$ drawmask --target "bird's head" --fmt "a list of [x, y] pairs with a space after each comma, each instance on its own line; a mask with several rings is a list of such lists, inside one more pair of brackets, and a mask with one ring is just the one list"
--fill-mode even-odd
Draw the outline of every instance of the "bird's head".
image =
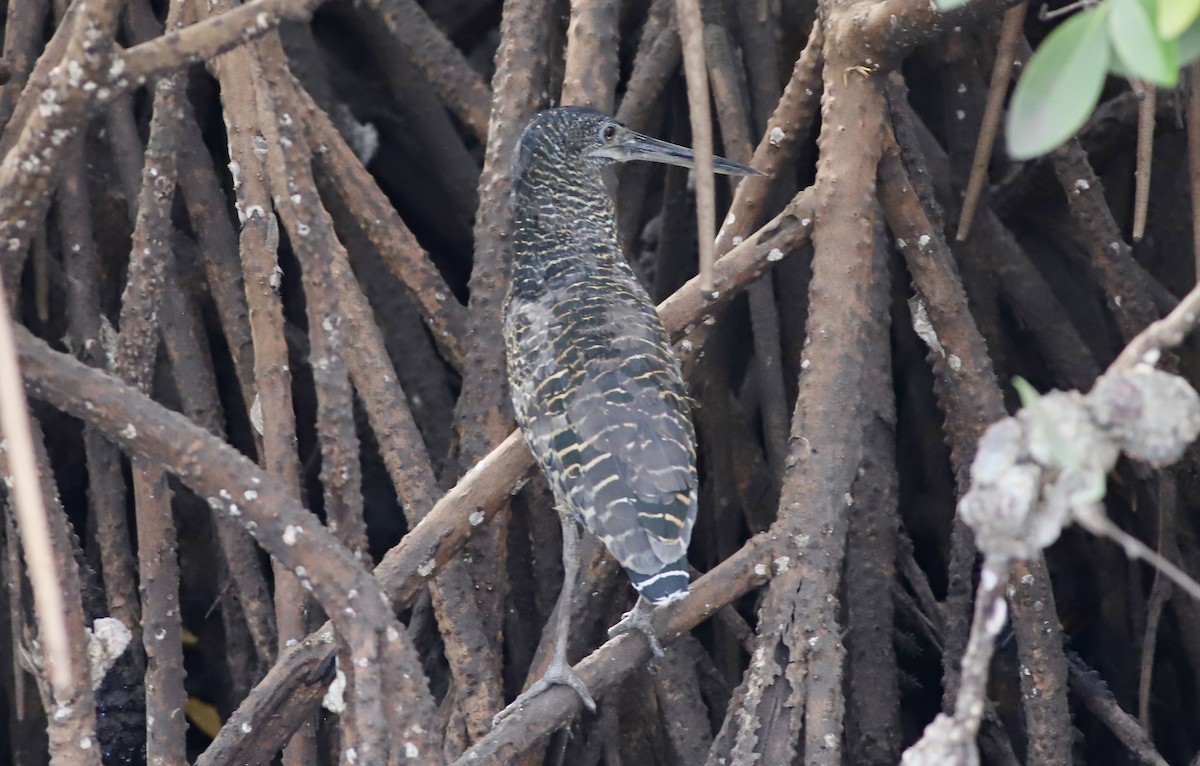
[[[602, 168], [615, 162], [641, 160], [694, 168], [695, 156], [691, 149], [649, 137], [631, 130], [607, 115], [587, 107], [560, 107], [539, 113], [529, 123], [521, 136], [517, 164], [518, 177], [533, 166], [544, 166], [553, 173], [591, 172], [598, 173]], [[753, 168], [719, 157], [714, 157], [714, 172], [731, 175], [752, 175], [759, 173]]]

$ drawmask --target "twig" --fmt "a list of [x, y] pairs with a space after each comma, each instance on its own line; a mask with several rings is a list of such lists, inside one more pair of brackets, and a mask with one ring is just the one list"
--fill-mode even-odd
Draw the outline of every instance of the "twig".
[[[942, 610], [939, 603], [934, 597], [927, 577], [912, 557], [912, 543], [902, 529], [899, 539], [901, 543], [900, 564], [905, 576], [916, 597], [911, 598], [896, 586], [894, 590], [898, 598], [898, 605], [910, 612], [928, 641], [939, 651], [944, 648]], [[1006, 766], [1016, 766], [1019, 762], [1014, 754], [1012, 745], [998, 712], [996, 703], [987, 698], [984, 719], [985, 726], [981, 733], [986, 755], [997, 763]]]
[[[997, 216], [990, 204], [985, 204], [976, 214], [971, 235], [954, 250], [961, 259], [974, 259], [990, 278], [998, 278], [1003, 295], [1016, 314], [1022, 326], [1031, 334], [1064, 387], [1086, 390], [1102, 372], [1066, 309], [1016, 237]], [[916, 115], [911, 115], [910, 121], [931, 168], [946, 167], [948, 157]], [[932, 185], [942, 188], [946, 183], [935, 176]], [[954, 208], [952, 196], [946, 201], [952, 214]]]
[[773, 264], [781, 260], [808, 239], [812, 226], [815, 194], [811, 188], [799, 192], [782, 212], [714, 263], [713, 286], [712, 294], [699, 290], [699, 276], [690, 280], [678, 290], [658, 305], [658, 312], [673, 338], [683, 337], [682, 343], [686, 349], [688, 335], [697, 321], [731, 299]]
[[[846, 534], [845, 506], [861, 457], [861, 435], [867, 421], [865, 360], [877, 358], [879, 343], [887, 343], [886, 277], [874, 230], [876, 170], [882, 148], [882, 128], [886, 107], [879, 83], [871, 77], [842, 78], [845, 71], [860, 63], [833, 36], [824, 39], [823, 85], [825, 98], [815, 192], [814, 258], [808, 321], [808, 343], [804, 351], [805, 371], [801, 374], [777, 525], [799, 536], [793, 562], [772, 580], [761, 606], [756, 651], [744, 681], [748, 690], [745, 704], [728, 714], [739, 722], [733, 758], [747, 760], [755, 756], [786, 763], [801, 752], [808, 763], [827, 764], [841, 761], [844, 702], [841, 691], [844, 656], [838, 609], [825, 595], [839, 589]], [[820, 21], [831, 29], [850, 20], [848, 8], [824, 1]], [[820, 537], [804, 533], [820, 529]]]
[[1190, 64], [1187, 70], [1187, 78], [1188, 90], [1186, 104], [1186, 122], [1188, 154], [1188, 176], [1190, 180], [1191, 213], [1195, 274], [1196, 281], [1200, 284], [1200, 62]]
[[1075, 13], [1087, 8], [1093, 7], [1098, 4], [1098, 0], [1076, 0], [1056, 9], [1051, 9], [1046, 6], [1039, 7], [1038, 20], [1043, 22], [1053, 20], [1069, 14]]
[[[664, 89], [679, 67], [682, 47], [674, 18], [674, 0], [653, 0], [643, 27], [631, 73], [616, 113], [617, 120], [637, 130], [649, 131], [653, 119], [660, 119], [664, 111]], [[620, 192], [616, 200], [617, 230], [623, 252], [632, 253], [643, 225], [650, 180], [654, 172], [653, 163], [626, 163], [617, 168]], [[681, 248], [684, 237], [668, 245]], [[666, 176], [669, 180], [676, 174], [668, 167]], [[659, 262], [668, 261], [664, 256]]]
[[1200, 283], [1180, 301], [1176, 308], [1165, 317], [1152, 323], [1136, 336], [1122, 351], [1110, 367], [1109, 370], [1129, 370], [1142, 363], [1152, 365], [1156, 364], [1161, 357], [1162, 352], [1176, 346], [1182, 342], [1200, 319]]
[[[308, 325], [308, 356], [316, 397], [316, 424], [321, 463], [320, 476], [328, 527], [337, 539], [365, 565], [366, 534], [362, 513], [361, 476], [353, 411], [353, 396], [341, 347], [341, 317], [329, 268], [331, 254], [342, 247], [333, 232], [332, 221], [320, 201], [311, 175], [310, 152], [286, 99], [290, 76], [280, 37], [272, 33], [256, 45], [261, 69], [255, 72], [258, 118], [266, 145], [267, 174], [275, 206], [296, 257], [300, 262]], [[354, 656], [359, 650], [350, 636], [344, 635], [338, 652], [340, 668], [345, 672], [350, 705], [342, 724], [342, 746], [355, 753], [392, 753], [389, 733], [394, 730], [392, 714], [397, 706], [421, 705], [422, 699], [404, 700], [390, 706], [383, 703], [393, 679], [388, 661], [391, 638], [379, 644], [376, 659], [380, 667], [365, 674]], [[314, 726], [299, 729], [284, 755], [285, 766], [307, 766], [317, 761]], [[437, 740], [436, 732], [416, 731], [423, 748], [433, 747]], [[305, 608], [299, 608], [294, 634], [303, 635]], [[381, 624], [367, 628], [379, 631]]]
[[[230, 222], [226, 201], [213, 168], [189, 102], [185, 99], [181, 105], [184, 111], [180, 153], [178, 158], [181, 193], [192, 229], [197, 235], [204, 258], [208, 287], [213, 299], [240, 386], [244, 408], [248, 412], [255, 399], [254, 370], [254, 351], [249, 311], [243, 286], [243, 272], [238, 256], [238, 236]], [[261, 454], [261, 440], [257, 431], [250, 428]]]
[[1150, 199], [1151, 175], [1153, 160], [1157, 91], [1154, 84], [1133, 78], [1131, 85], [1139, 98], [1133, 220], [1131, 236], [1134, 243], [1140, 242], [1144, 235]]
[[[41, 643], [31, 630], [24, 630], [24, 646], [35, 650], [29, 657], [35, 666], [29, 669], [36, 681], [41, 696], [52, 766], [73, 766], [99, 766], [100, 760], [98, 751], [111, 746], [119, 756], [123, 749], [110, 727], [107, 731], [97, 714], [103, 702], [93, 692], [88, 658], [84, 608], [85, 591], [81, 579], [81, 549], [61, 502], [40, 422], [35, 418], [30, 418], [33, 448], [41, 495], [45, 504], [55, 568], [62, 584], [68, 646], [72, 658], [75, 686], [68, 701], [56, 699], [44, 667], [44, 653], [37, 651], [34, 642]], [[114, 711], [114, 718], [128, 725], [142, 723], [139, 714]], [[134, 686], [141, 680], [131, 673], [127, 677]], [[8, 475], [9, 469], [0, 463], [0, 475]], [[18, 325], [14, 325], [14, 333], [25, 331]], [[27, 626], [24, 616], [18, 623]]]
[[257, 39], [272, 31], [283, 21], [305, 21], [324, 0], [250, 0], [248, 2], [189, 26], [127, 49], [116, 61], [120, 61], [109, 74], [106, 83], [114, 92], [98, 95], [102, 100], [145, 83], [153, 77], [188, 65], [210, 62], [221, 54]]
[[959, 220], [956, 240], [962, 242], [968, 238], [980, 195], [987, 180], [987, 170], [1012, 75], [1015, 56], [1024, 26], [1027, 4], [1021, 3], [1006, 11], [992, 71], [992, 75], [968, 184], [963, 200]]
[[[0, 277], [0, 430], [5, 442], [3, 452], [5, 467], [11, 478], [10, 491], [17, 520], [29, 579], [32, 585], [39, 640], [43, 647], [47, 678], [56, 704], [70, 706], [80, 679], [75, 675], [78, 669], [71, 655], [65, 618], [64, 592], [52, 551], [51, 533], [35, 460], [29, 414], [13, 337], [13, 326]], [[85, 752], [92, 744], [71, 738], [54, 737], [54, 732], [62, 728], [61, 724], [52, 725], [52, 738], [72, 751], [65, 756], [86, 763]]]
[[1018, 656], [1022, 668], [1019, 677], [1025, 724], [1028, 764], [1057, 764], [1070, 757], [1073, 740], [1071, 733], [1071, 716], [1067, 696], [1067, 670], [1064, 649], [1065, 640], [1045, 558], [1039, 555], [1027, 561], [1014, 562], [1012, 570], [1013, 584], [1009, 603]]
[[1200, 585], [1180, 568], [1134, 537], [1118, 527], [1103, 515], [1090, 515], [1077, 519], [1092, 534], [1108, 538], [1122, 547], [1125, 555], [1131, 559], [1141, 559], [1154, 567], [1194, 599], [1200, 602]]
[[133, 486], [138, 515], [138, 554], [144, 620], [142, 633], [147, 661], [145, 678], [146, 696], [146, 749], [148, 761], [166, 766], [183, 766], [186, 762], [186, 719], [179, 713], [186, 701], [179, 603], [179, 568], [177, 552], [178, 544], [166, 474], [158, 467], [143, 458], [134, 458], [132, 462]]
[[699, 0], [676, 0], [675, 8], [679, 26], [686, 77], [693, 146], [695, 157], [695, 179], [698, 231], [700, 290], [706, 293], [713, 292], [714, 241], [716, 232], [715, 217], [715, 190], [713, 174], [713, 139], [709, 100], [708, 72], [705, 63], [704, 32]]
[[[266, 177], [266, 137], [251, 128], [261, 121], [255, 106], [259, 98], [270, 99], [264, 87], [260, 88], [262, 68], [250, 48], [240, 48], [210, 62], [209, 67], [221, 86], [224, 121], [228, 138], [235, 205], [241, 226], [238, 245], [254, 353], [254, 398], [248, 403], [252, 424], [262, 437], [261, 463], [269, 475], [281, 484], [291, 497], [301, 497], [300, 468], [295, 446], [296, 434], [289, 355], [284, 335], [284, 316], [280, 293], [283, 275], [278, 262], [279, 232]], [[274, 603], [277, 640], [281, 649], [304, 635], [303, 615], [309, 599], [292, 568], [279, 561], [272, 562], [275, 579]], [[231, 7], [225, 2], [212, 7], [203, 3], [196, 5], [200, 17]]]
[[324, 495], [324, 508], [330, 528], [346, 547], [366, 560], [366, 529], [363, 513], [359, 444], [354, 421], [354, 399], [343, 349], [346, 342], [341, 325], [344, 320], [331, 261], [348, 258], [334, 231], [332, 219], [321, 203], [312, 174], [309, 146], [292, 112], [290, 95], [291, 81], [282, 44], [274, 34], [258, 44], [265, 80], [277, 84], [271, 95], [271, 112], [261, 114], [268, 146], [268, 174], [276, 208], [282, 218], [294, 253], [300, 261], [308, 319], [309, 355], [317, 401], [316, 420], [321, 457], [321, 483]]
[[[914, 328], [930, 348], [928, 357], [936, 375], [936, 387], [942, 410], [948, 415], [945, 430], [960, 488], [969, 484], [969, 467], [974, 454], [975, 443], [985, 426], [1004, 416], [1006, 412], [986, 345], [968, 310], [967, 297], [957, 274], [953, 257], [939, 230], [933, 226], [912, 188], [909, 176], [892, 142], [880, 165], [880, 200], [899, 249], [904, 256], [920, 298], [919, 310], [926, 313], [927, 329], [916, 326], [923, 320], [919, 312], [914, 312]], [[911, 154], [916, 147], [905, 147], [905, 152]]]
[[996, 637], [1007, 621], [1007, 609], [1003, 594], [1010, 575], [1008, 561], [990, 555], [984, 562], [977, 591], [970, 635], [962, 661], [962, 672], [952, 716], [940, 713], [926, 729], [922, 738], [905, 752], [902, 761], [905, 766], [931, 766], [944, 763], [979, 763], [979, 756], [975, 742], [985, 709], [988, 673]]
[[[657, 612], [654, 619], [656, 633], [665, 644], [714, 614], [719, 605], [728, 603], [762, 583], [770, 575], [770, 558], [788, 548], [776, 529], [756, 536], [732, 556], [691, 585], [687, 598]], [[506, 718], [484, 738], [455, 762], [455, 766], [480, 763], [510, 763], [522, 751], [578, 714], [581, 708], [579, 697], [572, 690], [556, 686], [535, 698]], [[599, 697], [645, 664], [650, 657], [649, 647], [642, 637], [622, 635], [607, 642], [573, 668], [595, 696]]]
[[688, 636], [666, 649], [666, 656], [652, 665], [654, 686], [663, 724], [679, 762], [697, 765], [701, 764], [712, 743], [708, 713], [701, 696], [698, 675], [698, 656], [706, 651], [695, 639]]
[[[1150, 708], [1156, 650], [1162, 613], [1172, 594], [1172, 588], [1162, 570], [1156, 570], [1148, 599], [1140, 662], [1138, 700], [1139, 704], [1138, 717], [1145, 732], [1151, 733], [1151, 712]], [[1176, 545], [1166, 542], [1175, 535], [1177, 489], [1174, 476], [1165, 472], [1157, 481], [1158, 497], [1158, 550], [1164, 555], [1170, 550], [1177, 554]]]
[[[259, 63], [250, 48], [239, 48], [210, 62], [210, 69], [221, 85], [224, 121], [229, 142], [229, 158], [233, 175], [234, 201], [241, 225], [239, 252], [254, 352], [254, 400], [247, 402], [253, 422], [256, 407], [261, 418], [254, 425], [263, 439], [263, 451], [259, 458], [268, 473], [296, 497], [300, 497], [300, 467], [295, 451], [295, 419], [287, 344], [283, 336], [283, 306], [279, 293], [283, 276], [276, 257], [280, 236], [266, 177], [265, 138], [241, 127], [259, 124], [257, 109]], [[275, 629], [281, 647], [305, 634], [299, 620], [307, 598], [291, 570], [275, 562]], [[198, 4], [201, 17], [229, 6]]]
[[1102, 371], [1067, 310], [1017, 238], [987, 205], [976, 214], [971, 236], [961, 247], [971, 248], [992, 267], [992, 272], [999, 281], [1003, 296], [1018, 317], [1022, 327], [1026, 328], [1054, 373], [1059, 386], [1068, 389], [1087, 390]]
[[[903, 104], [907, 99], [897, 79], [891, 90], [895, 145], [912, 170], [889, 150], [880, 165], [879, 202], [923, 298], [910, 305], [914, 327], [925, 324], [918, 333], [928, 348], [927, 356], [936, 377], [935, 392], [947, 419], [943, 429], [950, 442], [956, 483], [961, 493], [967, 485], [971, 455], [984, 425], [1006, 414], [997, 386], [985, 383], [995, 378], [987, 348], [968, 311], [966, 294], [940, 231], [929, 219], [926, 206], [936, 204], [927, 188], [919, 195], [913, 191], [914, 177], [928, 183], [927, 173], [916, 146], [915, 128]], [[972, 574], [977, 556], [970, 529], [959, 519], [952, 526], [948, 581], [943, 618], [943, 709], [947, 709], [957, 693], [962, 656], [968, 642]], [[959, 374], [964, 360], [974, 374]], [[932, 303], [933, 317], [928, 315]]]
[[[179, 587], [178, 544], [165, 472], [151, 461], [135, 457], [132, 462], [134, 495], [137, 515], [138, 557], [142, 599], [142, 638], [146, 653], [147, 757], [151, 762], [181, 766], [186, 763], [186, 720], [176, 712], [185, 702]], [[169, 249], [173, 195], [178, 177], [175, 157], [178, 149], [182, 114], [176, 102], [184, 97], [184, 78], [175, 74], [156, 83], [149, 139], [145, 154], [127, 284], [121, 301], [120, 332], [111, 370], [146, 395], [150, 394], [158, 342], [158, 313], [162, 308], [166, 271], [174, 267], [172, 253]], [[178, 26], [182, 7], [177, 2], [168, 9], [168, 26]]]
[[[226, 438], [222, 409], [208, 348], [202, 344], [205, 338], [199, 307], [181, 287], [177, 268], [166, 273], [166, 309], [161, 312], [163, 322], [160, 330], [184, 413], [194, 422], [222, 438]], [[236, 589], [236, 606], [224, 599], [224, 619], [230, 620], [244, 617], [252, 644], [228, 648], [227, 655], [231, 660], [231, 675], [240, 664], [252, 665], [257, 661], [264, 667], [275, 657], [277, 636], [273, 612], [273, 601], [259, 561], [257, 548], [248, 533], [235, 522], [221, 515], [213, 519], [225, 565]], [[235, 679], [235, 691], [248, 692], [252, 678]], [[252, 650], [255, 656], [234, 657], [235, 652]], [[228, 256], [236, 259], [236, 244]], [[181, 260], [177, 250], [176, 265]]]
[[[332, 629], [327, 623], [325, 628], [310, 635], [280, 654], [277, 661], [251, 694], [225, 723], [212, 743], [196, 761], [196, 766], [225, 766], [229, 764], [268, 764], [273, 762], [279, 749], [300, 726], [305, 717], [311, 717], [313, 709], [319, 704], [332, 677], [332, 667], [326, 667], [334, 637]], [[275, 699], [272, 708], [279, 714], [258, 719], [244, 715], [265, 692], [287, 694], [286, 699]], [[239, 739], [228, 736], [232, 730], [245, 732]]]

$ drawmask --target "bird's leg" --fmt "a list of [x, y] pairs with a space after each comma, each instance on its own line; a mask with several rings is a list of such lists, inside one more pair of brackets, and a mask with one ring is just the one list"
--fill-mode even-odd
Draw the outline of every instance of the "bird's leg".
[[619, 622], [608, 630], [608, 636], [614, 637], [622, 633], [634, 630], [642, 633], [646, 638], [655, 657], [664, 657], [664, 651], [653, 628], [652, 619], [654, 605], [640, 595], [633, 609], [626, 613]]
[[571, 617], [572, 598], [580, 564], [578, 551], [579, 529], [573, 517], [568, 513], [559, 511], [559, 516], [562, 527], [562, 543], [564, 576], [563, 583], [553, 614], [555, 635], [551, 662], [542, 677], [523, 692], [508, 706], [493, 717], [493, 725], [497, 724], [532, 698], [554, 685], [567, 685], [578, 694], [582, 702], [591, 712], [595, 712], [596, 705], [586, 686], [573, 670], [567, 660], [568, 636]]

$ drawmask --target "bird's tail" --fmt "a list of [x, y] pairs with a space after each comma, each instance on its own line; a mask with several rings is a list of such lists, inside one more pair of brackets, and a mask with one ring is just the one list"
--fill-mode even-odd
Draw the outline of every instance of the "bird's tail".
[[654, 605], [666, 604], [686, 596], [690, 579], [687, 560], [685, 556], [677, 561], [664, 567], [656, 574], [646, 574], [627, 570], [633, 585], [640, 595]]

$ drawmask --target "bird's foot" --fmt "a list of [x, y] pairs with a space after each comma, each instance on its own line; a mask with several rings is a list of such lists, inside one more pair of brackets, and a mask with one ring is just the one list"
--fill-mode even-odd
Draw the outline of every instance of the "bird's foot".
[[583, 681], [565, 661], [554, 661], [542, 677], [523, 692], [509, 705], [493, 717], [493, 727], [497, 726], [506, 718], [530, 700], [555, 685], [564, 685], [570, 687], [580, 698], [583, 705], [591, 712], [596, 712], [596, 704]]
[[625, 632], [635, 630], [643, 634], [646, 638], [653, 654], [656, 658], [664, 657], [664, 651], [654, 630], [652, 619], [654, 606], [640, 597], [633, 609], [623, 615], [622, 619], [607, 631], [610, 638]]

